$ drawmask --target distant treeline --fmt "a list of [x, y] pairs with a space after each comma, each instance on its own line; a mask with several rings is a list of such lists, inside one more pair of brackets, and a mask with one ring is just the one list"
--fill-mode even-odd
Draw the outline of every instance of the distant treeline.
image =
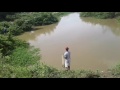
[[120, 16], [120, 12], [81, 12], [80, 15], [82, 17], [94, 17], [102, 19], [113, 18]]
[[17, 12], [0, 12], [0, 21], [3, 20], [7, 20], [7, 16], [12, 15], [16, 14], [14, 13], [19, 13]]
[[4, 34], [5, 33], [4, 30], [5, 28], [7, 33], [8, 32], [9, 32], [13, 35], [18, 35], [24, 32], [32, 30], [32, 26], [42, 25], [46, 25], [51, 24], [57, 22], [58, 22], [58, 18], [57, 18], [56, 14], [55, 14], [51, 12], [20, 12], [22, 13], [18, 12], [20, 13], [16, 12], [0, 12], [0, 21], [1, 19], [0, 26], [0, 34]]

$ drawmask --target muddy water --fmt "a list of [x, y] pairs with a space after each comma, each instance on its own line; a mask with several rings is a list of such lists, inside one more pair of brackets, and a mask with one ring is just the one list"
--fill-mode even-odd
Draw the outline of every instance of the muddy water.
[[41, 61], [50, 66], [60, 69], [62, 69], [61, 60], [61, 56], [65, 50], [66, 45], [67, 46], [70, 48], [71, 56], [71, 69], [74, 70], [82, 69], [87, 70], [100, 70], [104, 71], [110, 68], [112, 68], [116, 65], [120, 63], [120, 24], [117, 23], [117, 21], [112, 19], [104, 20], [89, 18], [83, 18], [79, 17], [79, 13], [74, 13], [70, 14], [61, 18], [61, 19], [58, 23], [50, 25], [45, 26], [41, 26], [37, 27], [32, 31], [31, 32], [27, 32], [17, 37], [24, 40], [25, 40], [35, 47], [40, 48], [42, 57], [42, 59]]

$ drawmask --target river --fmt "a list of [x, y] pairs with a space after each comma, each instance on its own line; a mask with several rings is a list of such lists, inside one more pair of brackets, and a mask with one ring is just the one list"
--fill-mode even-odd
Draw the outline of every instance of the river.
[[35, 48], [40, 48], [40, 52], [42, 57], [41, 62], [58, 69], [63, 69], [62, 66], [61, 56], [64, 52], [66, 47], [68, 46], [70, 48], [71, 56], [71, 69], [74, 70], [80, 70], [82, 69], [87, 70], [91, 70], [95, 71], [97, 70], [104, 71], [108, 69], [112, 68], [118, 64], [120, 64], [120, 24], [114, 19], [107, 19], [107, 20], [91, 18], [81, 18], [79, 14], [80, 13], [71, 13], [71, 14], [61, 17], [60, 21], [58, 23], [50, 25], [43, 26], [39, 26], [35, 27], [33, 31], [29, 32], [25, 32], [24, 34], [18, 36], [18, 38], [19, 38], [26, 41], [30, 43], [30, 45], [37, 47]]

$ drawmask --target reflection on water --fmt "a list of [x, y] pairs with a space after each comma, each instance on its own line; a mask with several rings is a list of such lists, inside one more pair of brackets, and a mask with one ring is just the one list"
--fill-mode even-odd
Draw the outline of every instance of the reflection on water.
[[47, 35], [52, 34], [50, 33], [54, 32], [55, 29], [58, 23], [55, 24], [43, 26], [38, 26], [33, 28], [33, 30], [28, 33], [29, 32], [24, 33], [22, 36], [21, 38], [21, 36], [17, 36], [18, 38], [23, 39], [27, 41], [31, 40], [35, 40], [36, 36]]
[[71, 53], [71, 59], [72, 57], [71, 64], [71, 69], [76, 70], [76, 69], [95, 70], [105, 70], [114, 66], [119, 63], [120, 63], [120, 47], [119, 49], [120, 43], [120, 37], [116, 35], [120, 35], [120, 27], [118, 23], [117, 24], [115, 20], [104, 20], [88, 18], [83, 18], [79, 17], [79, 13], [73, 13], [66, 16], [62, 17], [59, 23], [51, 25], [36, 27], [36, 29], [30, 32], [27, 32], [22, 35], [19, 36], [19, 39], [20, 38], [27, 41], [32, 45], [36, 47], [41, 49], [42, 59], [41, 61], [48, 65], [52, 66], [59, 69], [62, 69], [61, 62], [62, 64], [61, 57], [61, 56], [65, 50], [64, 49], [67, 45], [70, 49]]
[[115, 19], [97, 19], [88, 17], [86, 18], [82, 17], [82, 19], [81, 17], [82, 21], [90, 24], [96, 25], [100, 25], [104, 28], [105, 27], [109, 28], [115, 35], [120, 36], [120, 23]]

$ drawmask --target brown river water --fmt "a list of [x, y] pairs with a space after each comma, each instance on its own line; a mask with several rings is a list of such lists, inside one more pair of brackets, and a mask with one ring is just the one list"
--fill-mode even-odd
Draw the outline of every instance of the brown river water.
[[95, 71], [97, 70], [104, 71], [108, 69], [110, 69], [114, 67], [118, 64], [120, 64], [120, 24], [116, 21], [118, 20], [110, 19], [104, 20], [100, 19], [90, 18], [81, 18], [79, 14], [80, 13], [71, 13], [71, 14], [61, 17], [61, 19], [58, 23], [50, 25], [42, 26], [37, 26], [33, 31], [27, 32], [17, 37], [19, 38], [26, 41], [30, 43], [30, 45], [37, 47], [35, 48], [40, 48], [40, 53], [42, 57], [41, 62], [58, 69], [63, 69], [62, 66], [62, 59], [61, 55], [64, 53], [65, 49], [66, 45], [67, 46], [70, 48], [71, 56], [71, 69], [74, 70], [80, 70], [82, 69], [87, 70], [91, 70]]

